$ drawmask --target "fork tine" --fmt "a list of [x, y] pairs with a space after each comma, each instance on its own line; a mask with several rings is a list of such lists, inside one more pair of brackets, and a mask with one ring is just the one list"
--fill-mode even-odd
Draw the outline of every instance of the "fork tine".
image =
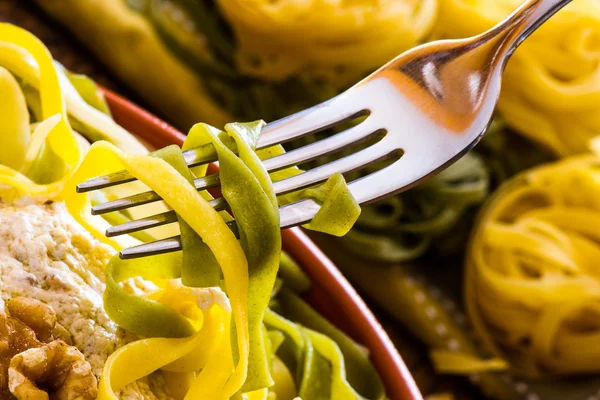
[[[324, 130], [343, 122], [368, 114], [366, 109], [356, 108], [355, 104], [345, 104], [345, 93], [330, 100], [290, 116], [268, 124], [264, 128], [257, 144], [257, 150], [270, 146], [283, 143]], [[77, 185], [75, 190], [79, 193], [83, 193], [130, 182], [136, 179], [128, 171], [120, 171], [115, 173], [91, 179]], [[212, 144], [207, 144], [196, 148], [184, 151], [183, 155], [187, 165], [191, 167], [217, 161], [217, 154]]]
[[[276, 194], [280, 195], [324, 181], [336, 172], [346, 173], [369, 165], [373, 163], [393, 156], [397, 154], [399, 150], [394, 150], [383, 144], [383, 140], [358, 152], [319, 167], [280, 181], [274, 182], [273, 187]], [[106, 233], [109, 237], [127, 234], [159, 226], [178, 221], [175, 212], [171, 211], [126, 223], [110, 227]], [[227, 205], [226, 201], [222, 198], [217, 198], [210, 201], [212, 206], [218, 210], [226, 209]]]
[[[310, 161], [324, 155], [330, 154], [340, 150], [347, 146], [357, 143], [379, 133], [383, 133], [383, 130], [375, 130], [368, 119], [361, 123], [337, 134], [291, 151], [275, 157], [264, 160], [263, 164], [267, 171], [271, 172]], [[161, 200], [160, 196], [150, 191], [97, 205], [92, 208], [92, 214], [97, 215], [120, 210]], [[200, 178], [195, 179], [194, 183], [197, 190], [203, 190], [218, 186], [220, 183], [219, 174], [215, 174]]]
[[[110, 212], [118, 211], [124, 209], [151, 203], [162, 199], [158, 194], [152, 191], [149, 191], [137, 194], [112, 201], [93, 206], [91, 211], [93, 215], [99, 215]], [[219, 186], [220, 180], [218, 173], [200, 178], [195, 179], [194, 184], [197, 190], [199, 191]]]
[[[120, 252], [120, 257], [123, 259], [130, 259], [160, 254], [182, 250], [181, 238], [179, 235], [170, 238], [158, 240], [129, 248], [125, 249]], [[236, 237], [239, 237], [239, 233], [236, 222], [234, 220], [226, 222], [226, 224]]]
[[257, 148], [262, 148], [278, 144], [282, 144], [302, 137], [322, 131], [339, 124], [353, 119], [368, 114], [368, 109], [357, 107], [355, 99], [353, 102], [348, 101], [348, 92], [345, 92], [327, 101], [289, 116], [267, 124], [264, 128], [258, 142]]
[[92, 207], [91, 211], [92, 215], [98, 215], [121, 210], [162, 200], [158, 194], [152, 191], [148, 191], [116, 200], [100, 204]]
[[166, 253], [181, 250], [181, 240], [180, 236], [177, 236], [156, 241], [149, 243], [136, 246], [122, 250], [119, 254], [120, 258], [125, 260]]
[[[119, 254], [121, 259], [132, 259], [161, 254], [178, 251], [182, 250], [181, 236], [175, 236], [170, 238], [154, 241], [122, 250]], [[315, 215], [321, 206], [312, 199], [306, 199], [296, 203], [287, 205], [281, 208], [282, 218], [282, 229], [301, 224], [309, 221], [305, 216], [303, 219], [302, 215]], [[236, 236], [239, 237], [236, 221], [230, 221], [226, 223]], [[297, 213], [298, 207], [308, 210], [308, 212], [302, 213]]]
[[[178, 221], [176, 213], [173, 210], [148, 217], [113, 226], [107, 229], [106, 234], [107, 237], [113, 237], [131, 233], [160, 226]], [[220, 211], [225, 210], [228, 205], [224, 198], [217, 198], [210, 201], [209, 202], [215, 210]]]
[[[298, 202], [280, 207], [281, 225], [282, 229], [303, 224], [312, 219], [322, 206], [312, 199], [308, 198]], [[122, 250], [119, 255], [123, 259], [129, 259], [138, 258], [182, 250], [181, 239], [179, 235], [171, 238], [156, 241]], [[358, 202], [362, 204], [375, 198], [373, 191], [368, 189], [372, 186], [372, 178], [386, 170], [388, 171], [397, 166], [397, 162], [381, 170], [349, 183], [348, 186]], [[226, 223], [234, 232], [237, 237], [238, 235], [236, 221], [231, 221]]]
[[[173, 252], [182, 250], [181, 236], [175, 236], [170, 238], [158, 240], [153, 242], [147, 243], [122, 250], [119, 255], [121, 259], [131, 259]], [[289, 211], [286, 226], [282, 226], [282, 230], [284, 228], [294, 226], [306, 222], [305, 218], [298, 219], [296, 214], [292, 211], [292, 206], [296, 207], [299, 203], [302, 206], [311, 207], [314, 209], [313, 216], [321, 206], [309, 198], [298, 203], [288, 205], [282, 208], [282, 212], [286, 207]], [[236, 236], [240, 236], [239, 235], [235, 221], [231, 221], [226, 223]], [[291, 214], [297, 217], [295, 218], [290, 218]]]
[[[150, 256], [167, 253], [180, 250], [182, 249], [181, 240], [181, 236], [177, 235], [166, 239], [162, 239], [121, 250], [119, 256], [124, 260], [135, 258]], [[236, 237], [239, 237], [237, 225], [235, 221], [229, 221], [226, 223]]]
[[[120, 258], [125, 259], [130, 259], [167, 253], [182, 250], [182, 245], [181, 238], [179, 235], [170, 238], [158, 240], [153, 242], [147, 243], [122, 250], [120, 253]], [[232, 231], [236, 237], [239, 237], [239, 232], [235, 221], [229, 221], [225, 223]]]
[[107, 175], [90, 179], [77, 185], [76, 190], [77, 193], [83, 193], [95, 190], [97, 190], [134, 181], [136, 178], [131, 175], [128, 171], [124, 170]]
[[[103, 176], [90, 179], [77, 185], [75, 190], [79, 193], [82, 193], [114, 186], [130, 182], [136, 180], [128, 171], [124, 170]], [[213, 145], [211, 144], [207, 144], [193, 149], [187, 150], [182, 153], [188, 167], [192, 167], [212, 162], [217, 161], [217, 155]]]
[[217, 154], [216, 150], [212, 144], [209, 143], [204, 145], [194, 148], [187, 150], [182, 153], [185, 161], [188, 167], [194, 167], [203, 164], [216, 161], [217, 159]]
[[[392, 182], [384, 177], [391, 173], [398, 174], [399, 167], [404, 160], [404, 156], [402, 158], [383, 168], [348, 183], [347, 187], [355, 199], [360, 204], [364, 204], [375, 200], [382, 196], [382, 192], [380, 188], [382, 180]], [[306, 198], [295, 203], [286, 205], [280, 208], [280, 226], [283, 229], [303, 224], [313, 219], [322, 206], [310, 198]], [[414, 175], [409, 173], [405, 177], [407, 186], [414, 182]], [[373, 184], [377, 182], [380, 184]]]
[[271, 172], [293, 166], [299, 165], [313, 160], [319, 157], [331, 154], [340, 151], [349, 146], [358, 143], [384, 131], [374, 127], [370, 120], [367, 119], [356, 125], [339, 133], [330, 136], [326, 138], [295, 149], [275, 157], [264, 160], [263, 164], [267, 171]]
[[109, 227], [106, 231], [106, 237], [114, 237], [135, 232], [160, 226], [178, 221], [177, 214], [173, 211], [170, 211], [140, 219], [131, 221], [126, 223]]
[[386, 144], [384, 139], [364, 149], [352, 154], [286, 179], [274, 182], [273, 186], [275, 191], [278, 195], [284, 194], [316, 184], [324, 181], [336, 173], [348, 173], [368, 166], [374, 163], [399, 155], [402, 150], [392, 148]]

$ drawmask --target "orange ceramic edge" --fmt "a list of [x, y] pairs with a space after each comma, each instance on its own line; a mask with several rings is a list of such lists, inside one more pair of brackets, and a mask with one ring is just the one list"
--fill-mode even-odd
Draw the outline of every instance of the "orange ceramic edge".
[[[309, 294], [308, 299], [318, 310], [331, 317], [331, 312], [325, 313], [321, 308], [325, 307], [342, 313], [346, 318], [346, 327], [352, 329], [351, 335], [370, 350], [371, 359], [383, 381], [390, 399], [395, 400], [422, 400], [422, 396], [411, 374], [388, 336], [360, 296], [325, 254], [298, 227], [282, 231], [284, 249], [301, 265], [312, 281], [318, 284]], [[111, 91], [103, 89], [114, 118], [121, 126], [140, 137], [153, 146], [163, 147], [174, 143], [180, 145], [185, 138], [183, 134], [165, 122]]]

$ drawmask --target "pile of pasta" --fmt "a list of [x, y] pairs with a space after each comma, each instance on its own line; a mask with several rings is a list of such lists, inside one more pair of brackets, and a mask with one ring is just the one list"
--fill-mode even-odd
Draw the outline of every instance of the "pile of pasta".
[[[348, 2], [341, 0], [313, 0], [300, 2], [291, 0], [274, 2], [266, 0], [244, 1], [223, 1], [217, 2], [226, 20], [234, 30], [238, 46], [236, 59], [241, 70], [252, 76], [258, 76], [268, 81], [283, 79], [293, 75], [305, 74], [310, 71], [337, 81], [336, 86], [341, 87], [354, 83], [363, 73], [377, 68], [424, 39], [432, 29], [437, 10], [438, 0], [414, 1], [383, 0], [375, 2], [366, 0]], [[342, 79], [344, 74], [350, 81]]]
[[[588, 149], [588, 141], [600, 132], [600, 3], [594, 0], [573, 1], [550, 19], [517, 50], [508, 64], [504, 77], [499, 109], [504, 120], [510, 127], [542, 144], [560, 156], [584, 152]], [[435, 26], [435, 37], [458, 38], [476, 35], [488, 29], [503, 19], [519, 6], [522, 0], [441, 0], [439, 18]]]
[[600, 254], [600, 158], [594, 155], [582, 155], [532, 169], [505, 183], [493, 196], [480, 215], [468, 249], [465, 277], [465, 296], [468, 313], [478, 336], [483, 339], [487, 351], [509, 360], [514, 371], [523, 376], [534, 377], [561, 374], [596, 373], [600, 371], [600, 359], [598, 353], [600, 342], [600, 277], [598, 267]]
[[[114, 352], [107, 360], [99, 384], [99, 400], [117, 399], [117, 392], [125, 386], [158, 370], [163, 374], [175, 399], [234, 399], [265, 400], [276, 395], [278, 399], [306, 398], [385, 399], [383, 385], [364, 350], [314, 311], [298, 295], [311, 285], [298, 267], [281, 250], [278, 203], [310, 196], [323, 204], [310, 227], [335, 234], [344, 234], [361, 211], [338, 174], [319, 187], [311, 188], [286, 199], [276, 199], [270, 178], [259, 158], [283, 152], [278, 146], [258, 154], [253, 151], [264, 122], [227, 125], [224, 131], [199, 123], [190, 131], [183, 148], [199, 147], [206, 157], [218, 156], [222, 193], [236, 219], [227, 212], [216, 212], [210, 204], [211, 194], [195, 190], [191, 180], [206, 173], [206, 166], [187, 169], [180, 147], [170, 146], [150, 154], [133, 136], [115, 124], [95, 84], [84, 77], [70, 74], [54, 61], [45, 46], [30, 33], [10, 24], [0, 24], [0, 90], [3, 122], [0, 178], [2, 199], [28, 195], [43, 200], [64, 201], [71, 215], [97, 239], [118, 249], [156, 239], [152, 236], [108, 238], [103, 234], [108, 226], [135, 218], [125, 212], [106, 218], [90, 215], [90, 204], [123, 195], [118, 189], [104, 190], [93, 196], [76, 193], [75, 186], [88, 178], [126, 169], [141, 182], [133, 185], [139, 190], [154, 189], [178, 215], [183, 251], [124, 262], [116, 254], [106, 267], [104, 309], [117, 324], [139, 338]], [[128, 292], [120, 283], [132, 277], [141, 277], [157, 284], [160, 289], [144, 296]], [[228, 302], [215, 301], [214, 288], [221, 287], [227, 294]], [[279, 179], [301, 172], [296, 169], [278, 172]], [[344, 219], [334, 217], [341, 206]], [[345, 199], [342, 203], [328, 201], [332, 198]], [[166, 205], [158, 204], [153, 213]], [[293, 322], [282, 315], [294, 316]]]

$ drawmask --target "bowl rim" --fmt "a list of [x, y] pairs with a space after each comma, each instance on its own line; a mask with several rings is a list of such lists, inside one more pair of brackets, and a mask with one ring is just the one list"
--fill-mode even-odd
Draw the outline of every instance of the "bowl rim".
[[[283, 248], [298, 262], [313, 281], [318, 283], [331, 296], [327, 299], [320, 299], [319, 303], [323, 306], [329, 305], [338, 308], [357, 328], [355, 334], [357, 340], [370, 350], [370, 357], [384, 384], [388, 396], [394, 400], [423, 400], [422, 396], [410, 372], [386, 332], [361, 297], [332, 262], [299, 227], [282, 230]], [[149, 144], [158, 148], [173, 144], [181, 145], [186, 136], [167, 123], [123, 97], [108, 89], [101, 88], [115, 120], [125, 129], [139, 136]]]

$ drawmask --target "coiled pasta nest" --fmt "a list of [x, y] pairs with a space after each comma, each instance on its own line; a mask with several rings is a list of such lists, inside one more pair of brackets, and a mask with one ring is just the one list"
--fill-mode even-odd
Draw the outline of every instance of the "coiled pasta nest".
[[600, 254], [600, 159], [590, 154], [539, 167], [516, 177], [501, 187], [481, 214], [476, 228], [473, 233], [467, 256], [466, 285], [466, 301], [468, 312], [477, 332], [489, 350], [508, 359], [516, 372], [529, 377], [560, 374], [591, 373], [600, 371], [600, 276], [598, 266]]
[[278, 80], [307, 71], [319, 72], [335, 80], [345, 73], [353, 79], [358, 75], [381, 66], [400, 53], [419, 43], [428, 35], [434, 23], [437, 9], [437, 0], [325, 0], [298, 1], [294, 0], [271, 1], [267, 0], [218, 0], [217, 2], [225, 17], [234, 31], [238, 44], [237, 62], [243, 72], [269, 80]]

